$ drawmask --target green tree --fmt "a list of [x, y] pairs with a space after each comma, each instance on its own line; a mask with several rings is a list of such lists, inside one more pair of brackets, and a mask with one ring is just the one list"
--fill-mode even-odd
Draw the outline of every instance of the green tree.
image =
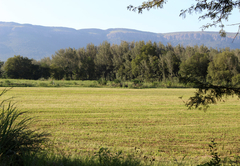
[[180, 63], [180, 59], [177, 57], [173, 51], [168, 51], [166, 55], [164, 56], [166, 65], [167, 65], [168, 73], [169, 73], [169, 77], [172, 81], [172, 78], [178, 76], [179, 67]]
[[131, 54], [130, 52], [131, 58], [130, 59], [132, 60], [136, 58], [137, 55], [141, 54], [141, 50], [142, 48], [145, 44], [145, 42], [143, 41], [137, 41], [139, 42], [135, 42], [131, 44], [132, 49], [131, 50]]
[[109, 43], [106, 41], [99, 45], [97, 54], [96, 55], [95, 62], [97, 74], [98, 79], [99, 78], [103, 77], [104, 79], [109, 80], [114, 79], [113, 76], [114, 75], [113, 72], [114, 67], [113, 64], [113, 55], [112, 55], [110, 43]]
[[219, 84], [217, 85], [227, 84], [231, 83], [232, 79], [232, 77], [238, 74], [240, 70], [239, 62], [237, 57], [231, 52], [223, 52], [221, 53], [216, 55], [213, 60], [214, 61], [210, 62], [208, 69], [208, 78], [214, 83]]
[[[111, 50], [111, 51], [113, 55], [113, 60], [112, 58], [114, 69], [114, 74], [115, 74], [117, 79], [121, 79], [126, 80], [126, 75], [127, 71], [125, 71], [126, 67], [124, 66], [128, 64], [125, 62], [130, 60], [130, 43], [126, 42], [127, 41], [122, 41], [120, 45], [112, 45]], [[125, 65], [124, 64], [125, 63], [126, 63]]]
[[[143, 80], [147, 80], [148, 82], [152, 77], [153, 79], [153, 75], [156, 74], [156, 71], [154, 71], [155, 62], [157, 62], [158, 58], [156, 52], [156, 47], [151, 44], [153, 43], [147, 43], [146, 45], [142, 46], [142, 48], [140, 50], [140, 54], [137, 55], [131, 62], [132, 66], [132, 70], [133, 76], [143, 81]], [[152, 65], [150, 63], [151, 61]]]
[[184, 58], [183, 56], [182, 61], [185, 61], [186, 60], [195, 54], [196, 52], [194, 48], [190, 46], [187, 46], [185, 51]]
[[84, 48], [78, 49], [77, 51], [77, 55], [79, 60], [78, 65], [78, 70], [76, 70], [74, 74], [77, 80], [78, 79], [84, 79], [82, 80], [89, 79], [94, 79], [95, 77], [95, 65], [94, 60], [96, 56], [97, 50], [97, 49], [93, 44], [89, 44], [86, 49]]
[[49, 57], [45, 58], [47, 57], [44, 58], [39, 61], [33, 60], [32, 63], [36, 66], [34, 67], [38, 70], [37, 71], [36, 73], [33, 73], [36, 78], [36, 79], [43, 78], [48, 79], [50, 76], [50, 69], [51, 61]]
[[232, 51], [237, 58], [238, 56], [238, 60], [240, 60], [240, 49], [236, 49]]
[[181, 77], [191, 77], [203, 82], [206, 82], [206, 79], [208, 67], [209, 62], [210, 62], [207, 54], [205, 54], [195, 53], [194, 55], [190, 57], [185, 61], [182, 62], [180, 66], [179, 75], [180, 73]]
[[118, 77], [124, 80], [131, 80], [133, 77], [132, 71], [131, 58], [131, 50], [128, 52], [123, 54], [123, 63], [119, 68], [117, 73]]
[[215, 56], [219, 53], [221, 52], [217, 49], [210, 48], [209, 51], [209, 58], [211, 62]]
[[78, 68], [74, 71], [73, 72], [73, 79], [79, 80], [77, 79], [83, 79], [81, 80], [87, 79], [88, 75], [87, 73], [88, 67], [87, 56], [85, 48], [81, 48], [79, 49], [78, 49], [76, 53], [79, 60], [77, 64], [78, 66]]
[[45, 63], [41, 63], [39, 66], [39, 77], [37, 78], [43, 78], [48, 79], [50, 76], [50, 66], [49, 65]]
[[185, 57], [185, 49], [182, 45], [178, 44], [178, 45], [174, 47], [174, 54], [178, 57], [176, 58], [180, 59], [180, 61], [186, 60], [184, 59]]
[[160, 70], [159, 63], [159, 57], [157, 56], [150, 56], [149, 54], [149, 66], [151, 70], [151, 77], [153, 82], [153, 80], [158, 81], [160, 81], [162, 78], [162, 71]]
[[161, 78], [159, 78], [163, 81], [167, 81], [166, 80], [168, 76], [168, 70], [167, 65], [165, 59], [165, 54], [164, 54], [162, 55], [161, 55], [158, 61], [158, 66], [161, 72]]
[[4, 72], [6, 73], [7, 77], [17, 79], [37, 79], [36, 77], [38, 68], [37, 67], [36, 65], [32, 64], [33, 59], [27, 59], [29, 58], [25, 57], [18, 55], [19, 56], [14, 55], [14, 57], [8, 58], [8, 59], [5, 63], [3, 67]]
[[[72, 48], [67, 48], [69, 49], [61, 49], [54, 53], [56, 54], [52, 55], [52, 65], [54, 69], [52, 72], [55, 71], [56, 67], [64, 71], [65, 77], [67, 79], [73, 79], [73, 75], [75, 74], [79, 67], [78, 66], [79, 61], [80, 61], [76, 53], [76, 50]], [[58, 71], [60, 71], [59, 69]]]
[[3, 75], [3, 68], [2, 68], [4, 64], [4, 62], [2, 61], [0, 61], [0, 76], [2, 79]]
[[87, 65], [86, 70], [85, 70], [87, 74], [87, 78], [90, 79], [94, 79], [96, 78], [96, 74], [95, 67], [96, 69], [95, 65], [95, 61], [94, 63], [96, 56], [97, 52], [97, 48], [98, 47], [94, 46], [94, 44], [88, 44], [86, 48], [87, 61]]
[[62, 79], [63, 78], [64, 78], [65, 73], [63, 69], [55, 64], [56, 63], [54, 63], [50, 65], [50, 76], [55, 79], [58, 80]]

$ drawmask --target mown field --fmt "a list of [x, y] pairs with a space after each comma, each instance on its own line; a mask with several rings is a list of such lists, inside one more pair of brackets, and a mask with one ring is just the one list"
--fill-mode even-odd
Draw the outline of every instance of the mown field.
[[219, 157], [240, 155], [240, 101], [235, 98], [228, 98], [226, 102], [220, 102], [216, 105], [211, 105], [207, 112], [199, 110], [187, 110], [183, 102], [179, 97], [183, 95], [183, 100], [187, 100], [194, 93], [194, 89], [136, 89], [114, 88], [87, 88], [71, 87], [67, 88], [21, 87], [23, 88], [15, 87], [5, 94], [3, 98], [14, 97], [13, 101], [17, 102], [17, 107], [23, 111], [28, 111], [27, 115], [33, 117], [38, 121], [33, 124], [33, 128], [39, 128], [44, 131], [51, 133], [51, 139], [56, 150], [56, 153], [63, 153], [68, 156], [93, 154], [98, 151], [100, 147], [105, 147], [115, 151], [122, 150], [126, 154], [134, 153], [143, 158], [154, 158], [155, 162], [160, 161], [165, 161], [174, 159], [181, 160], [185, 156], [185, 160], [194, 160], [199, 161], [204, 160], [209, 157], [208, 145], [213, 138], [217, 144]]

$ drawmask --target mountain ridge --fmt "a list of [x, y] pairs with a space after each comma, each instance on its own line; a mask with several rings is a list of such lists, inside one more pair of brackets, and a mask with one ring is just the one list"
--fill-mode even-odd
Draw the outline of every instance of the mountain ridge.
[[91, 43], [97, 46], [103, 42], [103, 41], [107, 41], [112, 44], [120, 44], [121, 41], [129, 41], [127, 42], [143, 40], [146, 42], [151, 40], [153, 42], [160, 42], [165, 45], [170, 42], [174, 46], [180, 44], [184, 46], [204, 45], [208, 47], [216, 48], [222, 48], [229, 47], [232, 49], [240, 48], [240, 38], [238, 35], [235, 39], [233, 44], [232, 41], [236, 34], [234, 33], [229, 33], [226, 38], [221, 38], [218, 32], [200, 31], [161, 33], [156, 33], [124, 28], [111, 28], [104, 30], [95, 28], [85, 29], [77, 29], [65, 27], [50, 27], [38, 25], [25, 24], [21, 24], [13, 22], [0, 22], [0, 60], [5, 61], [10, 57], [12, 57], [15, 55], [20, 55], [24, 56], [38, 60], [44, 57], [48, 57], [55, 53], [59, 49], [71, 47], [76, 48], [86, 47], [87, 45]]

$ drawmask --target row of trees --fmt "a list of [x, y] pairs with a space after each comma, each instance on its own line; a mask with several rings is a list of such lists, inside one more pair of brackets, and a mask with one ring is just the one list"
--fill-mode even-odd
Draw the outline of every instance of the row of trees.
[[[225, 96], [230, 96], [237, 95], [240, 99], [240, 89], [233, 84], [229, 84], [231, 77], [233, 82], [238, 83], [238, 66], [233, 65], [239, 63], [233, 60], [237, 58], [233, 56], [229, 53], [222, 53], [219, 59], [216, 55], [213, 59], [210, 53], [210, 58], [209, 67], [207, 71], [209, 80], [212, 82], [207, 82], [201, 81], [201, 78], [195, 77], [191, 75], [187, 76], [181, 78], [182, 82], [194, 84], [198, 89], [194, 96], [189, 98], [186, 104], [189, 108], [202, 106], [207, 108], [208, 104], [214, 103], [218, 100], [220, 100]], [[238, 0], [201, 0], [196, 0], [191, 6], [186, 9], [181, 10], [180, 16], [186, 17], [187, 14], [195, 13], [200, 14], [199, 20], [209, 19], [212, 21], [202, 26], [203, 30], [213, 26], [219, 26], [220, 30], [219, 32], [222, 37], [226, 37], [226, 33], [224, 29], [225, 25], [224, 21], [228, 21], [234, 9], [240, 7], [240, 1]], [[150, 0], [148, 1], [143, 1], [142, 4], [137, 7], [130, 5], [129, 4], [128, 9], [134, 11], [138, 11], [138, 13], [142, 13], [143, 10], [150, 10], [154, 8], [162, 8], [167, 2], [167, 0]], [[238, 22], [230, 26], [238, 26], [238, 31], [236, 31], [236, 35], [233, 40], [239, 35], [240, 27], [240, 23]], [[214, 85], [215, 82], [224, 82], [228, 84], [226, 85]], [[235, 52], [235, 56], [239, 56], [239, 50], [234, 51]], [[223, 81], [216, 79], [215, 81], [214, 78], [223, 78]], [[226, 80], [224, 76], [229, 76]], [[216, 73], [211, 69], [215, 69]]]
[[167, 79], [171, 80], [175, 78], [184, 77], [192, 77], [204, 82], [211, 82], [221, 84], [237, 83], [240, 78], [240, 66], [239, 62], [240, 54], [240, 49], [230, 50], [229, 48], [221, 49], [217, 49], [209, 48], [203, 45], [191, 47], [190, 46], [184, 47], [180, 45], [174, 47], [170, 44], [166, 45], [166, 46], [161, 43], [143, 42], [145, 41], [133, 42], [128, 42], [122, 41], [120, 45], [111, 45], [106, 41], [98, 46], [90, 44], [85, 48], [76, 49], [72, 48], [62, 49], [58, 50], [51, 58], [49, 56], [38, 61], [24, 57], [18, 55], [8, 59], [2, 66], [2, 77], [30, 79], [49, 78], [57, 79], [96, 80], [102, 78], [109, 80], [119, 79], [120, 80], [127, 80], [138, 79], [141, 81], [163, 81]]

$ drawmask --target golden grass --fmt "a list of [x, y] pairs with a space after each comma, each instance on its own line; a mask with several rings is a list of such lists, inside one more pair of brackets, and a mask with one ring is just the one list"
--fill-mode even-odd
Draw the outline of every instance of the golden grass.
[[240, 154], [240, 150], [239, 146], [240, 140], [240, 101], [235, 98], [229, 98], [227, 102], [211, 106], [209, 110], [205, 112], [198, 110], [187, 110], [182, 101], [178, 97], [183, 96], [184, 101], [193, 94], [194, 89], [124, 89], [102, 88], [29, 88], [14, 88], [5, 95], [6, 98], [13, 96], [19, 108], [24, 111], [28, 109], [28, 115], [32, 117], [36, 117], [37, 121], [34, 127], [40, 128], [51, 133], [54, 144], [62, 152], [68, 154], [80, 154], [86, 151], [98, 150], [100, 146], [116, 149], [120, 149], [129, 152], [136, 147], [145, 153], [160, 157], [181, 156], [205, 156], [207, 153], [208, 145], [213, 137], [219, 144], [219, 150], [221, 155], [225, 156], [227, 155]]

